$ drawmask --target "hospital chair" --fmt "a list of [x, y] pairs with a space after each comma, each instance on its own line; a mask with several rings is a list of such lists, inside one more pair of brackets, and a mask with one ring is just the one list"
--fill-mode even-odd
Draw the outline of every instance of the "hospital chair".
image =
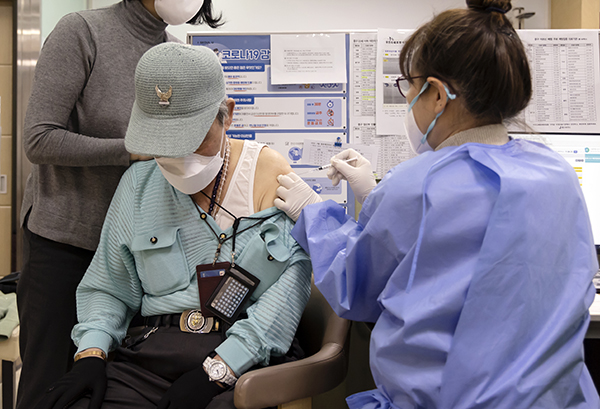
[[347, 371], [349, 334], [350, 322], [337, 316], [313, 283], [311, 295], [298, 327], [297, 337], [306, 355], [305, 359], [264, 368], [248, 372], [240, 377], [235, 387], [234, 402], [237, 409], [257, 409], [276, 406], [280, 409], [307, 409], [312, 407], [311, 397], [328, 391], [334, 388], [344, 380]]

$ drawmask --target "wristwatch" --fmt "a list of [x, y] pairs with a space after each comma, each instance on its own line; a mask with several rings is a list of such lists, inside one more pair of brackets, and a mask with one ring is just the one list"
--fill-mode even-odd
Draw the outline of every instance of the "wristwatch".
[[217, 354], [213, 352], [214, 353], [209, 354], [203, 363], [203, 367], [209, 377], [209, 380], [215, 382], [220, 382], [227, 385], [231, 386], [237, 382], [237, 378], [227, 365], [222, 360], [218, 360], [213, 358]]

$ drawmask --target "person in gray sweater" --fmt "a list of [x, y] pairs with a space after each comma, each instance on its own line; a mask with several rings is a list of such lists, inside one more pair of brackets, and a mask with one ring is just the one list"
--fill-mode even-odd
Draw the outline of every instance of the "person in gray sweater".
[[17, 408], [32, 408], [44, 396], [44, 391], [70, 369], [76, 349], [69, 334], [76, 322], [75, 291], [94, 255], [107, 209], [121, 177], [132, 161], [148, 159], [127, 153], [124, 144], [124, 138], [134, 100], [134, 71], [139, 58], [152, 46], [168, 41], [179, 41], [165, 30], [168, 24], [206, 24], [214, 28], [222, 25], [221, 16], [214, 16], [211, 0], [123, 0], [111, 7], [72, 13], [62, 18], [45, 42], [36, 67], [34, 82], [24, 124], [24, 149], [33, 166], [26, 187], [21, 210], [21, 223], [24, 234], [23, 268], [17, 290], [17, 298], [21, 325], [20, 350], [23, 363], [17, 399]]

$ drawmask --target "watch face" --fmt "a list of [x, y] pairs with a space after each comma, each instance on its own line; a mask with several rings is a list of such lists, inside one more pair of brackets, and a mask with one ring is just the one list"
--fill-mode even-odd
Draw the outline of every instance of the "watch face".
[[210, 367], [209, 372], [210, 377], [216, 380], [220, 380], [220, 379], [224, 378], [227, 372], [225, 364], [221, 361], [217, 360], [212, 363]]

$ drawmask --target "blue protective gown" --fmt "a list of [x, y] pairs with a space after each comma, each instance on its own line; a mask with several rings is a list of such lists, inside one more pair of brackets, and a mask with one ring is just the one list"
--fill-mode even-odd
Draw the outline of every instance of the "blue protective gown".
[[423, 154], [392, 169], [367, 198], [357, 222], [346, 215], [343, 208], [332, 201], [306, 206], [292, 234], [311, 255], [316, 284], [339, 315], [352, 320], [376, 322], [371, 338], [370, 363], [377, 389], [348, 397], [349, 408], [544, 408], [599, 408], [599, 398], [583, 360], [583, 341], [589, 322], [588, 308], [594, 300], [593, 276], [598, 267], [586, 205], [573, 169], [558, 155], [544, 146], [519, 139], [500, 146], [470, 143]]

